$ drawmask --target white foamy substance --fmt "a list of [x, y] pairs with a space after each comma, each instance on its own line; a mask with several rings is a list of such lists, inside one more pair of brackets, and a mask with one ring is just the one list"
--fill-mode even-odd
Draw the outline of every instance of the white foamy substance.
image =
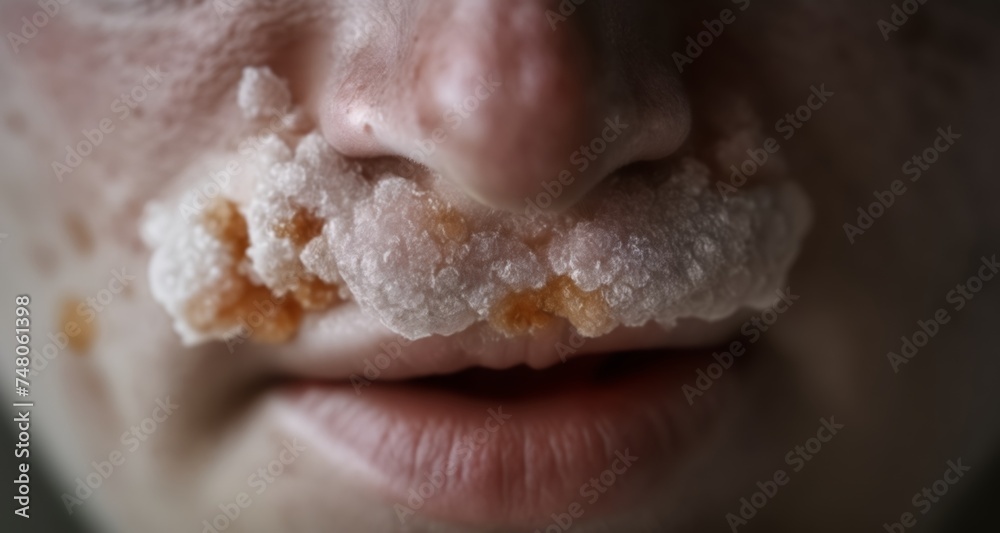
[[[564, 214], [546, 214], [533, 221], [517, 214], [493, 211], [462, 198], [450, 184], [439, 179], [413, 180], [390, 174], [363, 177], [360, 166], [338, 155], [315, 131], [290, 142], [273, 134], [265, 139], [260, 150], [241, 161], [242, 178], [256, 183], [252, 199], [233, 204], [245, 220], [245, 239], [220, 232], [217, 212], [186, 218], [163, 208], [152, 208], [143, 234], [154, 251], [149, 272], [154, 295], [174, 319], [176, 329], [188, 343], [225, 338], [247, 327], [238, 315], [251, 309], [245, 293], [270, 294], [294, 321], [287, 334], [265, 335], [262, 340], [284, 340], [294, 333], [300, 312], [319, 311], [348, 298], [392, 330], [410, 339], [457, 332], [484, 320], [506, 334], [527, 333], [556, 317], [566, 318], [583, 336], [599, 336], [618, 326], [640, 326], [652, 320], [668, 326], [680, 318], [720, 319], [743, 307], [765, 307], [774, 301], [809, 223], [807, 203], [799, 189], [790, 183], [752, 187], [724, 198], [711, 184], [709, 168], [693, 158], [683, 159], [671, 174], [607, 182], [586, 206]], [[247, 68], [238, 95], [247, 120], [259, 118], [262, 109], [290, 107], [287, 90], [269, 70]]]

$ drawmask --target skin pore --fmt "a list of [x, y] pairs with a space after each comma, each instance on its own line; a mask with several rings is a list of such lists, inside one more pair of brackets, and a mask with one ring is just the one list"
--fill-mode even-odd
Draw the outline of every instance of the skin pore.
[[[535, 531], [513, 520], [485, 528], [451, 523], [418, 512], [403, 527], [390, 503], [355, 482], [355, 471], [332, 467], [317, 446], [290, 459], [297, 421], [261, 392], [270, 383], [301, 372], [291, 356], [301, 344], [227, 351], [222, 344], [184, 348], [151, 296], [139, 221], [148, 200], [179, 195], [178, 168], [246, 136], [234, 95], [245, 65], [266, 65], [287, 81], [297, 103], [334, 149], [353, 158], [402, 159], [448, 121], [448, 109], [493, 72], [503, 85], [422, 163], [485, 204], [515, 208], [566, 165], [567, 157], [611, 116], [621, 116], [631, 129], [590, 167], [563, 202], [572, 204], [618, 168], [670, 157], [689, 140], [711, 137], [726, 98], [743, 96], [778, 143], [789, 174], [812, 198], [814, 226], [787, 285], [798, 298], [773, 324], [754, 324], [760, 339], [733, 331], [749, 348], [734, 366], [739, 398], [708, 441], [667, 472], [642, 470], [649, 483], [602, 514], [584, 513], [578, 531], [732, 531], [728, 516], [780, 468], [791, 478], [739, 531], [837, 531], [881, 527], [912, 508], [910, 498], [959, 457], [975, 471], [989, 461], [999, 436], [996, 343], [988, 337], [1000, 294], [981, 265], [999, 251], [993, 150], [998, 49], [987, 8], [929, 2], [886, 40], [876, 22], [891, 17], [891, 7], [857, 1], [830, 7], [803, 1], [713, 2], [694, 8], [680, 2], [587, 0], [563, 20], [546, 15], [560, 3], [520, 0], [511, 2], [351, 0], [231, 1], [102, 0], [67, 6], [30, 40], [0, 55], [0, 161], [1, 297], [30, 293], [36, 351], [72, 320], [86, 328], [91, 341], [57, 349], [35, 373], [32, 390], [48, 404], [34, 434], [67, 491], [112, 449], [127, 453], [119, 472], [72, 511], [120, 530], [196, 531], [243, 491], [254, 501], [226, 531]], [[734, 21], [679, 73], [676, 56], [726, 8]], [[941, 309], [948, 311], [932, 340], [901, 364], [888, 357]], [[121, 438], [168, 398], [178, 406], [154, 430]], [[941, 128], [958, 134], [932, 165], [923, 157]], [[3, 21], [18, 21], [39, 9], [28, 1], [0, 6]], [[947, 516], [950, 494], [917, 519], [927, 529]], [[86, 139], [95, 147], [74, 166], [65, 148]], [[898, 178], [906, 185], [883, 210], [870, 210]], [[283, 452], [288, 464], [277, 477], [265, 467]], [[827, 441], [818, 452], [805, 448], [819, 430]], [[919, 180], [901, 169], [918, 156]], [[844, 425], [830, 439], [821, 419]], [[972, 292], [967, 280], [982, 273], [982, 290]], [[833, 96], [809, 99], [821, 85]], [[350, 327], [378, 329], [367, 321]]]

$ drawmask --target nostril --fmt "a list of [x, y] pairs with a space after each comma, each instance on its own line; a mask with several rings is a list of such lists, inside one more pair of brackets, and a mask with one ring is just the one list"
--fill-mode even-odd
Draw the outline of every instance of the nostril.
[[[674, 152], [686, 136], [689, 123], [684, 111], [684, 98], [664, 68], [641, 54], [631, 57], [601, 49], [603, 20], [580, 13], [559, 24], [554, 32], [545, 13], [548, 3], [513, 0], [509, 6], [490, 3], [422, 4], [414, 7], [405, 33], [415, 38], [394, 40], [391, 45], [368, 49], [346, 60], [355, 64], [341, 79], [331, 81], [322, 129], [329, 143], [344, 155], [361, 158], [394, 157], [411, 160], [448, 179], [478, 201], [495, 208], [522, 209], [524, 202], [558, 183], [563, 187], [553, 207], [570, 205], [612, 172], [633, 162], [663, 158]], [[642, 87], [632, 86], [635, 79], [647, 80]], [[619, 37], [623, 42], [639, 38], [624, 34]], [[638, 41], [629, 46], [640, 49]]]

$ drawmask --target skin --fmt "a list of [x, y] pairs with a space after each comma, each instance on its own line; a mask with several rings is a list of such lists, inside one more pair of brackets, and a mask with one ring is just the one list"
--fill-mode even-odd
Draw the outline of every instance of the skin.
[[[27, 43], [0, 55], [1, 116], [0, 229], [1, 300], [30, 293], [36, 350], [60, 327], [58, 313], [66, 299], [96, 297], [121, 267], [136, 278], [95, 315], [95, 342], [81, 355], [65, 349], [31, 380], [43, 416], [33, 430], [43, 457], [61, 473], [59, 490], [74, 491], [75, 479], [122, 445], [121, 433], [152, 413], [157, 398], [170, 397], [179, 407], [75, 513], [115, 530], [192, 531], [243, 490], [253, 495], [253, 504], [227, 531], [402, 531], [388, 504], [353, 487], [349, 472], [332, 472], [319, 454], [302, 454], [259, 496], [245, 480], [279, 453], [286, 429], [258, 394], [261, 383], [282, 374], [281, 363], [258, 352], [239, 358], [216, 346], [183, 349], [149, 292], [137, 221], [146, 202], [181, 186], [171, 181], [177, 167], [240, 136], [233, 90], [245, 65], [268, 65], [290, 81], [295, 98], [336, 150], [355, 157], [405, 157], [440, 126], [456, 96], [474, 93], [479, 76], [495, 73], [504, 85], [423, 162], [489, 205], [513, 206], [566, 166], [566, 155], [593, 136], [606, 117], [619, 115], [632, 125], [562, 201], [569, 204], [610, 173], [630, 163], [666, 158], [704, 123], [722, 87], [745, 94], [767, 126], [804, 103], [811, 85], [823, 84], [836, 94], [781, 147], [790, 173], [812, 197], [816, 222], [788, 284], [801, 299], [756, 343], [734, 373], [746, 375], [737, 410], [728, 414], [717, 441], [692, 455], [653, 499], [577, 526], [585, 531], [730, 531], [725, 517], [780, 468], [792, 479], [741, 531], [839, 531], [879, 527], [914, 511], [918, 530], [934, 526], [960, 498], [949, 493], [924, 516], [909, 501], [959, 457], [972, 468], [963, 480], [981, 475], [1000, 437], [995, 326], [1000, 293], [991, 281], [959, 310], [950, 292], [977, 272], [982, 258], [999, 253], [993, 147], [1000, 51], [991, 31], [997, 16], [983, 8], [929, 2], [886, 43], [875, 22], [890, 17], [890, 8], [859, 1], [835, 8], [797, 1], [753, 2], [682, 75], [671, 58], [705, 19], [741, 5], [722, 1], [694, 9], [675, 2], [590, 0], [553, 29], [544, 14], [557, 2], [291, 0], [285, 3], [247, 0], [221, 16], [208, 1], [99, 0], [67, 7]], [[105, 118], [116, 126], [79, 168], [57, 180], [50, 164]], [[941, 307], [951, 319], [897, 374], [886, 357]], [[908, 189], [852, 245], [843, 228], [898, 178]], [[962, 137], [914, 184], [900, 167], [934, 142], [937, 128], [950, 126]], [[846, 427], [796, 473], [786, 458], [831, 416]], [[168, 75], [125, 119], [109, 106], [156, 65]], [[516, 531], [507, 527], [471, 530], [417, 516], [406, 531]], [[0, 6], [3, 21], [17, 21], [39, 9], [32, 1]]]

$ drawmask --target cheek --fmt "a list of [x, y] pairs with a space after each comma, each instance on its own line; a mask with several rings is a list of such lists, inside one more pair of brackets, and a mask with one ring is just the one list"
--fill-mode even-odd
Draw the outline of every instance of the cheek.
[[172, 161], [192, 159], [198, 152], [224, 143], [237, 117], [233, 95], [244, 66], [277, 62], [303, 33], [298, 22], [288, 19], [288, 8], [278, 12], [217, 13], [209, 1], [195, 7], [161, 14], [108, 14], [84, 5], [56, 16], [31, 40], [22, 47], [13, 64], [23, 72], [40, 107], [37, 119], [48, 115], [54, 125], [52, 153], [47, 158], [63, 159], [67, 145], [74, 146], [88, 137], [92, 140], [101, 137], [99, 145], [87, 159], [100, 160], [104, 175], [128, 173], [139, 178], [162, 180], [170, 171]]

